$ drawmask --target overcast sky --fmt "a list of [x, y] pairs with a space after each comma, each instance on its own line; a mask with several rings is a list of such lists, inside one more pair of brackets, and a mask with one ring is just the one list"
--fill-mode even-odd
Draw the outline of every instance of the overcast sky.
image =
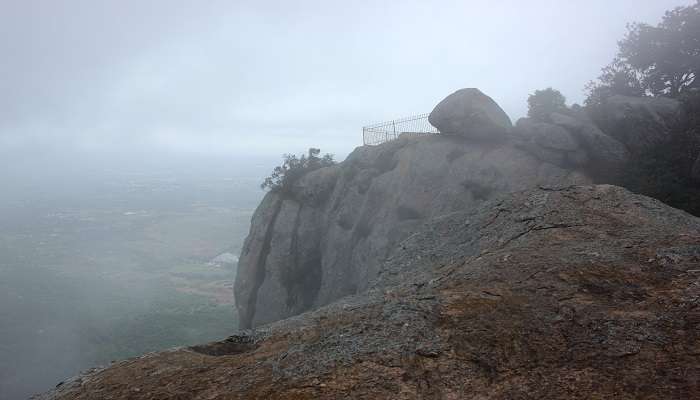
[[617, 41], [623, 36], [627, 21], [658, 22], [666, 9], [692, 3], [688, 0], [628, 0], [346, 1], [314, 1], [54, 0], [0, 0], [0, 145], [4, 151], [22, 152], [28, 149], [107, 151], [141, 149], [224, 154], [276, 154], [302, 151], [312, 145], [343, 156], [361, 143], [361, 128], [364, 124], [430, 111], [439, 100], [456, 89], [476, 86], [496, 100], [514, 121], [525, 114], [527, 94], [549, 86], [560, 89], [571, 103], [583, 101], [583, 88], [615, 54]]

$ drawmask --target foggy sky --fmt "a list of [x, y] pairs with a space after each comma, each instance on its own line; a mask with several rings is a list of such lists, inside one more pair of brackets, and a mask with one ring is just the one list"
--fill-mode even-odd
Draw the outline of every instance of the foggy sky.
[[444, 96], [461, 87], [477, 87], [498, 101], [514, 121], [525, 114], [527, 94], [550, 85], [561, 90], [570, 102], [582, 102], [584, 84], [598, 75], [601, 68], [610, 61], [629, 21], [658, 22], [667, 8], [693, 3], [689, 0], [562, 0], [416, 1], [287, 1], [81, 0], [0, 0], [0, 149], [9, 153], [67, 151], [72, 148], [87, 151], [164, 151], [227, 154], [276, 154], [302, 151], [312, 145], [342, 155], [361, 143], [361, 125], [429, 111]]

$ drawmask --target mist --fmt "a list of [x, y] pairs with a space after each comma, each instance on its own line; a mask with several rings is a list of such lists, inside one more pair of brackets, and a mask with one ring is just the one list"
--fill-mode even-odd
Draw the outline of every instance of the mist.
[[3, 2], [0, 24], [2, 30], [1, 53], [0, 141], [2, 147], [30, 151], [40, 147], [55, 152], [67, 149], [127, 153], [134, 149], [227, 154], [276, 154], [303, 150], [311, 144], [337, 154], [345, 154], [358, 144], [357, 129], [367, 123], [428, 111], [445, 93], [461, 87], [477, 86], [497, 100], [513, 119], [525, 115], [527, 94], [541, 87], [556, 86], [573, 103], [583, 99], [583, 84], [595, 78], [613, 56], [628, 21], [658, 21], [666, 9], [689, 2], [670, 1], [598, 1], [585, 2], [519, 1], [481, 2], [477, 1], [380, 3], [306, 2], [239, 2], [211, 1], [204, 5], [186, 1], [114, 2], [64, 1], [59, 3], [46, 1]]
[[226, 1], [20, 1], [0, 0], [0, 188], [0, 399], [23, 398], [48, 389], [84, 369], [146, 352], [221, 338], [237, 328], [231, 290], [236, 266], [211, 263], [218, 254], [239, 255], [252, 215], [264, 193], [258, 186], [284, 153], [299, 154], [314, 146], [342, 161], [361, 142], [362, 125], [427, 112], [447, 94], [464, 87], [478, 87], [497, 101], [513, 121], [527, 113], [527, 96], [539, 88], [555, 87], [566, 96], [568, 104], [579, 103], [585, 98], [584, 84], [596, 78], [615, 53], [628, 21], [658, 22], [666, 9], [693, 3], [679, 0], [557, 1], [320, 2]]

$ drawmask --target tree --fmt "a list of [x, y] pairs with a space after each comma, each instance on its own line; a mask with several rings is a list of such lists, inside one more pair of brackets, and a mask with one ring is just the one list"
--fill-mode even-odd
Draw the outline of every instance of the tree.
[[658, 199], [669, 205], [683, 210], [700, 217], [700, 185], [694, 181], [692, 173], [695, 161], [700, 155], [700, 93], [689, 92], [683, 95], [684, 118], [678, 124], [665, 141], [647, 149], [641, 154], [633, 156], [624, 171], [620, 184], [634, 192]]
[[550, 113], [565, 111], [566, 107], [565, 103], [566, 101], [565, 97], [557, 90], [556, 90], [551, 87], [543, 90], [537, 90], [528, 97], [528, 116], [539, 121], [548, 121]]
[[602, 73], [597, 82], [590, 82], [585, 86], [589, 93], [585, 104], [592, 107], [600, 105], [609, 97], [613, 95], [619, 95], [639, 97], [644, 96], [646, 91], [642, 83], [641, 73], [635, 70], [625, 63], [619, 60], [615, 61], [602, 69]]
[[700, 87], [700, 82], [697, 78], [700, 71], [700, 0], [693, 5], [677, 8], [667, 11], [660, 24], [655, 27], [644, 23], [634, 23], [627, 26], [628, 33], [618, 44], [618, 53], [612, 63], [604, 68], [597, 82], [591, 82], [587, 87], [589, 94], [586, 105], [600, 105], [605, 98], [616, 94], [638, 96], [643, 95], [654, 96], [663, 95], [676, 98], [691, 89]]
[[261, 185], [262, 190], [269, 188], [272, 191], [284, 192], [288, 193], [296, 182], [307, 173], [317, 169], [335, 164], [332, 154], [326, 154], [320, 158], [320, 149], [314, 148], [309, 148], [308, 155], [302, 155], [298, 157], [292, 154], [287, 154], [283, 155], [283, 164], [274, 168], [272, 174], [266, 178]]
[[656, 198], [668, 204], [700, 216], [700, 187], [694, 175], [695, 162], [700, 155], [700, 80], [696, 77], [700, 71], [700, 0], [693, 5], [677, 8], [666, 12], [660, 24], [654, 27], [647, 24], [635, 23], [627, 26], [627, 33], [619, 43], [618, 53], [612, 63], [604, 68], [598, 80], [587, 85], [589, 95], [585, 102], [588, 114], [604, 132], [617, 137], [615, 130], [625, 128], [609, 123], [610, 113], [606, 99], [614, 95], [639, 96], [666, 96], [678, 99], [684, 107], [677, 121], [670, 121], [669, 135], [661, 142], [632, 154], [617, 183], [635, 192]]

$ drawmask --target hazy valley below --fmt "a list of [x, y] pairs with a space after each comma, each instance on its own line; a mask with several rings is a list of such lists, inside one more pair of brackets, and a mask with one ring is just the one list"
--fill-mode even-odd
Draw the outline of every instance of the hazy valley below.
[[232, 287], [238, 253], [248, 229], [252, 212], [263, 194], [258, 185], [269, 163], [252, 161], [242, 166], [226, 160], [193, 158], [165, 161], [156, 166], [132, 162], [110, 168], [90, 161], [60, 160], [42, 165], [17, 163], [21, 168], [3, 173], [3, 195], [0, 201], [0, 373], [0, 399], [22, 398], [47, 389], [84, 369], [161, 349], [210, 341], [229, 335], [236, 327]]

